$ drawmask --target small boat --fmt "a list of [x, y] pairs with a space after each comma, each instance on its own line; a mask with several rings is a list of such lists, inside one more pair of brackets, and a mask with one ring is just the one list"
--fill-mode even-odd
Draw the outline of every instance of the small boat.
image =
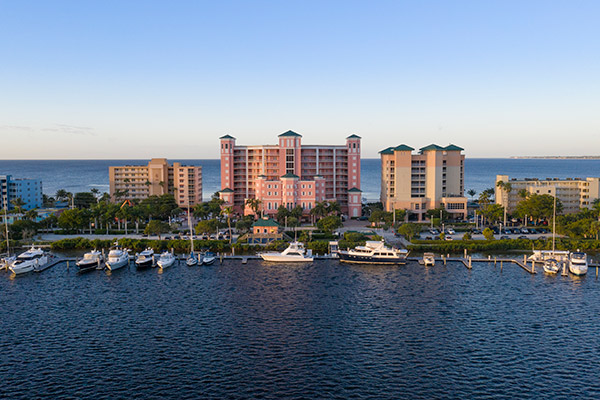
[[551, 274], [555, 274], [559, 272], [561, 263], [558, 260], [554, 259], [549, 259], [544, 261], [543, 268], [545, 272]]
[[577, 251], [570, 254], [569, 261], [569, 271], [576, 275], [585, 275], [588, 270], [588, 266], [587, 257], [586, 253], [581, 252]]
[[19, 255], [16, 260], [9, 268], [15, 275], [18, 275], [34, 271], [44, 266], [48, 263], [48, 256], [41, 249], [32, 247], [32, 248], [25, 252]]
[[186, 265], [191, 267], [199, 264], [199, 261], [195, 253], [191, 253], [189, 257], [186, 260]]
[[429, 252], [430, 253], [425, 253], [424, 252], [422, 261], [424, 266], [434, 266], [435, 264], [435, 256], [434, 254]]
[[213, 264], [216, 258], [216, 254], [211, 252], [207, 252], [203, 255], [202, 260], [202, 264], [205, 265], [209, 265]]
[[358, 246], [353, 249], [338, 252], [338, 255], [341, 262], [350, 263], [375, 264], [405, 264], [409, 252], [405, 249], [399, 249], [387, 247], [383, 241], [367, 241], [365, 246]]
[[90, 252], [84, 254], [83, 258], [76, 263], [76, 265], [79, 269], [79, 271], [84, 271], [94, 269], [100, 266], [104, 259], [104, 258], [101, 252], [95, 249]]
[[159, 259], [157, 263], [158, 267], [162, 269], [172, 266], [175, 262], [176, 261], [176, 257], [170, 252], [166, 251], [161, 254]]
[[312, 250], [307, 251], [304, 247], [303, 243], [295, 241], [290, 243], [288, 247], [282, 252], [268, 252], [259, 254], [264, 261], [275, 262], [313, 262]]
[[110, 250], [107, 259], [106, 264], [105, 264], [108, 269], [112, 271], [123, 267], [129, 264], [129, 255], [127, 249], [120, 249], [117, 244], [116, 247]]
[[137, 268], [148, 268], [153, 266], [154, 260], [154, 253], [153, 249], [149, 248], [148, 248], [136, 255], [136, 257], [135, 264]]
[[547, 250], [533, 250], [533, 254], [527, 258], [529, 259], [527, 260], [536, 262], [543, 263], [548, 260], [555, 260], [561, 262], [568, 262], [570, 253], [569, 251]]
[[16, 255], [7, 255], [1, 260], [0, 261], [0, 270], [6, 269], [7, 270], [9, 269], [11, 265], [15, 262], [17, 258]]

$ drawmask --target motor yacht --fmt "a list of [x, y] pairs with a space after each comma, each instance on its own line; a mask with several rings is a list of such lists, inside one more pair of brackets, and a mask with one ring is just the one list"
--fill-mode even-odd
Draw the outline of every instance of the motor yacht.
[[588, 264], [587, 257], [586, 253], [581, 252], [577, 251], [570, 254], [569, 261], [569, 271], [576, 275], [585, 275], [588, 270]]
[[216, 254], [211, 252], [206, 252], [202, 257], [202, 264], [205, 265], [209, 265], [213, 264], [216, 258]]
[[422, 264], [425, 266], [434, 266], [435, 264], [435, 255], [432, 253], [428, 252], [423, 254]]
[[82, 259], [76, 262], [76, 266], [82, 271], [94, 269], [100, 266], [104, 260], [104, 258], [101, 252], [95, 249], [90, 252], [85, 253]]
[[551, 274], [555, 274], [559, 272], [561, 266], [561, 262], [555, 259], [548, 259], [544, 261], [543, 268], [545, 272]]
[[288, 247], [282, 252], [267, 252], [259, 254], [264, 261], [277, 262], [313, 262], [312, 250], [307, 251], [304, 247], [303, 243], [295, 241], [290, 243]]
[[123, 267], [129, 264], [129, 255], [127, 249], [122, 249], [117, 246], [115, 248], [111, 249], [108, 255], [106, 263], [106, 267], [110, 270], [115, 270]]
[[175, 255], [170, 252], [166, 251], [161, 254], [159, 259], [157, 263], [158, 267], [162, 269], [172, 266], [175, 263], [176, 259]]
[[149, 248], [148, 248], [136, 255], [136, 257], [135, 264], [137, 268], [148, 268], [153, 266], [154, 262], [154, 253], [153, 249]]
[[18, 275], [34, 271], [44, 266], [48, 263], [48, 257], [46, 253], [39, 248], [32, 248], [25, 252], [19, 255], [16, 260], [9, 268], [15, 275]]
[[409, 252], [405, 249], [399, 249], [387, 247], [383, 241], [367, 241], [365, 246], [358, 246], [353, 249], [338, 252], [340, 261], [347, 263], [380, 264], [405, 264]]

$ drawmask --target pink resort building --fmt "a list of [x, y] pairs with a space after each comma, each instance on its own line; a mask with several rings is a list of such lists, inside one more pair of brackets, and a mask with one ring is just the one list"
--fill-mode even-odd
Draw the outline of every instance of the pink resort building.
[[380, 151], [382, 168], [381, 185], [381, 201], [386, 211], [391, 211], [397, 209], [405, 209], [416, 215], [418, 221], [422, 221], [427, 210], [442, 207], [450, 213], [453, 219], [465, 219], [467, 215], [467, 199], [464, 195], [464, 164], [465, 156], [461, 147], [450, 145], [443, 147], [434, 144], [421, 148], [418, 153], [412, 153], [415, 149], [403, 144], [395, 147], [390, 147]]
[[275, 145], [239, 146], [234, 137], [228, 135], [220, 137], [221, 171], [221, 188], [220, 195], [227, 205], [233, 206], [235, 211], [246, 214], [253, 214], [252, 210], [247, 203], [247, 199], [260, 199], [260, 212], [266, 216], [275, 214], [281, 205], [289, 209], [300, 205], [307, 216], [317, 202], [336, 201], [340, 204], [342, 212], [351, 217], [361, 216], [360, 163], [360, 150], [361, 138], [355, 134], [347, 137], [344, 145], [306, 145], [301, 143], [302, 136], [292, 131], [288, 131], [278, 136], [279, 142]]

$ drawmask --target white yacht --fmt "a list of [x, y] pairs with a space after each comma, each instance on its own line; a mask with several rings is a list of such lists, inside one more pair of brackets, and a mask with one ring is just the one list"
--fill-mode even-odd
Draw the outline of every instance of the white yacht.
[[176, 259], [175, 255], [170, 252], [166, 251], [161, 254], [159, 259], [157, 263], [158, 267], [162, 269], [172, 266], [175, 263]]
[[201, 257], [199, 261], [199, 259], [193, 251], [186, 260], [186, 265], [191, 267], [202, 263]]
[[216, 259], [216, 257], [215, 253], [209, 252], [207, 252], [202, 255], [202, 261], [198, 264], [209, 265], [213, 264]]
[[135, 264], [137, 268], [145, 268], [152, 267], [154, 262], [154, 252], [152, 248], [146, 248], [145, 250], [138, 254], [136, 256]]
[[409, 252], [405, 249], [399, 249], [387, 247], [383, 241], [367, 241], [365, 246], [358, 246], [353, 249], [339, 252], [338, 254], [340, 261], [348, 263], [379, 264], [405, 264]]
[[422, 264], [425, 266], [434, 266], [435, 264], [435, 257], [434, 253], [432, 253], [428, 252], [423, 254]]
[[17, 258], [16, 255], [6, 255], [6, 256], [1, 259], [3, 260], [0, 260], [0, 270], [4, 269], [8, 270], [12, 264], [16, 261]]
[[560, 270], [561, 264], [562, 263], [555, 259], [546, 259], [543, 264], [543, 268], [545, 272], [551, 274], [555, 274], [559, 272]]
[[85, 270], [94, 269], [100, 266], [104, 260], [104, 258], [101, 252], [95, 249], [90, 252], [84, 254], [83, 258], [76, 263], [76, 265], [79, 269], [81, 271]]
[[32, 247], [31, 249], [19, 255], [16, 260], [9, 268], [15, 275], [31, 272], [41, 267], [45, 266], [48, 262], [48, 256], [41, 249]]
[[569, 271], [576, 275], [584, 275], [587, 273], [588, 269], [587, 255], [585, 253], [577, 251], [570, 254], [569, 263]]
[[117, 246], [116, 248], [110, 250], [107, 259], [106, 264], [105, 264], [108, 269], [112, 271], [123, 267], [129, 264], [129, 255], [127, 249], [122, 249]]
[[288, 247], [282, 252], [268, 252], [260, 254], [261, 258], [266, 261], [277, 262], [313, 262], [312, 250], [307, 251], [304, 247], [303, 243], [295, 241], [290, 243]]

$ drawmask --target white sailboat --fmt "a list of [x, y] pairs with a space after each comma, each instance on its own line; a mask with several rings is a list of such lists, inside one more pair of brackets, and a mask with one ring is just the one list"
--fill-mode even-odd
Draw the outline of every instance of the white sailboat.
[[555, 248], [556, 214], [556, 196], [554, 196], [553, 221], [553, 226], [552, 233], [553, 231], [552, 240], [552, 257], [544, 261], [543, 268], [546, 273], [553, 274], [557, 273], [560, 269], [560, 264], [566, 260], [562, 260], [557, 259], [555, 252]]
[[4, 209], [5, 213], [4, 216], [5, 228], [6, 240], [7, 250], [7, 254], [1, 261], [0, 265], [0, 269], [8, 269], [16, 260], [16, 255], [10, 255], [9, 230], [8, 229], [8, 219], [7, 200], [4, 203]]
[[190, 232], [191, 247], [191, 251], [189, 256], [186, 261], [187, 266], [193, 266], [198, 265], [199, 261], [197, 256], [195, 255], [194, 250], [194, 243], [193, 232], [191, 224], [191, 210], [189, 206], [188, 204], [188, 225]]

